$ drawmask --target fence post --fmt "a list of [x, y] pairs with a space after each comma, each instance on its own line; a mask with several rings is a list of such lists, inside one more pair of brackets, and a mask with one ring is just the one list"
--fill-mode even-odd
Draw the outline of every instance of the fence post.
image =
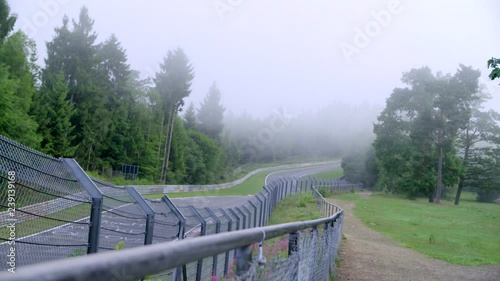
[[282, 180], [281, 178], [280, 192], [280, 196], [279, 201], [282, 201], [284, 199], [286, 190], [286, 182], [284, 178]]
[[231, 208], [228, 208], [228, 210], [236, 219], [236, 229], [234, 230], [239, 230], [240, 228], [240, 218], [238, 214]]
[[125, 188], [130, 195], [144, 212], [146, 213], [146, 221], [145, 234], [144, 245], [147, 245], [152, 244], [153, 239], [154, 223], [154, 218], [155, 216], [154, 211], [151, 207], [137, 191], [134, 187], [129, 186], [125, 187]]
[[256, 199], [259, 201], [260, 205], [260, 211], [259, 222], [259, 226], [261, 226], [265, 225], [265, 196], [264, 199], [262, 199], [260, 197], [261, 195], [264, 196], [260, 193], [256, 195]]
[[[250, 200], [248, 200], [248, 203], [253, 207], [254, 211], [253, 227], [257, 227], [257, 210], [258, 210], [256, 205]], [[260, 225], [260, 222], [259, 223]]]
[[284, 200], [288, 195], [288, 189], [290, 181], [291, 180], [287, 178], [286, 180], [285, 178], [285, 193], [284, 191], [285, 195], [283, 197]]
[[[216, 228], [215, 233], [220, 233], [220, 229], [221, 221], [217, 216], [212, 210], [211, 208], [207, 207], [205, 209], [215, 221], [216, 223]], [[217, 269], [218, 259], [218, 255], [215, 255], [213, 258], [212, 271], [212, 276], [217, 276]]]
[[242, 229], [246, 229], [247, 228], [246, 219], [246, 215], [239, 207], [235, 207], [235, 208], [237, 211], [237, 212], [241, 214], [243, 218], [242, 223]]
[[267, 223], [270, 217], [271, 203], [272, 194], [271, 189], [267, 187], [267, 185], [263, 187], [266, 192], [267, 192], [267, 196], [265, 196], [266, 205], [265, 212], [265, 218], [266, 216], [265, 222]]
[[[201, 226], [200, 235], [201, 236], [205, 236], [206, 234], [206, 222], [204, 219], [194, 206], [190, 205], [188, 206], [187, 206], [193, 214], [199, 221]], [[203, 266], [203, 259], [199, 259], [197, 263], [196, 277], [196, 281], [201, 281], [201, 278]]]
[[[174, 214], [177, 218], [179, 222], [178, 239], [180, 240], [184, 239], [185, 233], [185, 229], [186, 219], [185, 217], [170, 199], [167, 195], [164, 195], [161, 199]], [[185, 281], [186, 279], [187, 281], [187, 274], [186, 265], [184, 265], [181, 267], [176, 268], [175, 273], [173, 280], [177, 281], [180, 280], [181, 276], [181, 270]]]
[[[232, 229], [232, 220], [231, 218], [224, 209], [220, 208], [219, 210], [224, 217], [225, 217], [228, 222], [228, 227], [227, 231], [230, 232]], [[230, 251], [226, 251], [225, 255], [224, 266], [224, 275], [226, 276], [228, 273], [229, 263], [229, 259]]]
[[236, 253], [235, 256], [237, 264], [235, 268], [237, 269], [236, 274], [241, 278], [237, 280], [247, 280], [246, 276], [242, 276], [247, 273], [251, 266], [252, 260], [252, 254], [251, 245], [249, 245], [236, 249]]
[[252, 227], [251, 220], [251, 211], [244, 205], [241, 207], [247, 212], [248, 216], [248, 224], [247, 228], [251, 228]]
[[62, 161], [69, 169], [83, 188], [85, 189], [92, 199], [90, 218], [90, 224], [89, 228], [88, 241], [87, 254], [96, 253], [98, 252], [99, 244], [99, 239], [101, 223], [102, 211], [103, 196], [101, 192], [94, 183], [83, 170], [77, 162], [73, 159], [67, 158], [63, 158]]

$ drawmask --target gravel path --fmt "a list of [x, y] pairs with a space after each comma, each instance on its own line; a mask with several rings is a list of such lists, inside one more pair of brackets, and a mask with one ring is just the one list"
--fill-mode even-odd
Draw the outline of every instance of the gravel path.
[[[345, 212], [345, 218], [343, 231], [345, 238], [342, 242], [340, 255], [341, 261], [338, 269], [339, 281], [354, 280], [358, 281], [371, 280], [420, 280], [424, 281], [433, 280], [446, 280], [455, 281], [459, 280], [490, 281], [500, 281], [500, 265], [474, 267], [453, 265], [437, 259], [430, 258], [410, 249], [399, 246], [397, 242], [363, 225], [361, 221], [352, 214], [354, 203], [330, 199], [331, 202], [343, 208]], [[369, 196], [369, 193], [360, 193], [364, 196]]]

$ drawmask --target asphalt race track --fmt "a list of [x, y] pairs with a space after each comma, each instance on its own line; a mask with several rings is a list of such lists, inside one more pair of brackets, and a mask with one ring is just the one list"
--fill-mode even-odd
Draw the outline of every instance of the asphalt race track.
[[[71, 224], [66, 224], [31, 235], [17, 239], [15, 247], [16, 257], [16, 267], [53, 260], [65, 258], [72, 255], [85, 254], [88, 235], [88, 217]], [[123, 248], [130, 248], [144, 245], [144, 235], [146, 223], [145, 216], [135, 204], [125, 204], [116, 208], [102, 212], [99, 251], [113, 250], [123, 240]], [[164, 203], [159, 200], [147, 200], [156, 213], [153, 237], [153, 244], [176, 240], [178, 232], [177, 219]], [[205, 197], [178, 198], [171, 200], [180, 209], [187, 209], [188, 204], [199, 208], [229, 208], [244, 205], [252, 196], [230, 196], [224, 197], [209, 196]], [[266, 184], [283, 177], [292, 177], [296, 178], [334, 169], [341, 168], [339, 163], [295, 169], [271, 173], [266, 179]], [[1, 254], [0, 259], [0, 271], [8, 269], [6, 254]], [[0, 253], [8, 253], [11, 246], [5, 242], [0, 244]], [[40, 245], [40, 244], [51, 244], [54, 246]]]

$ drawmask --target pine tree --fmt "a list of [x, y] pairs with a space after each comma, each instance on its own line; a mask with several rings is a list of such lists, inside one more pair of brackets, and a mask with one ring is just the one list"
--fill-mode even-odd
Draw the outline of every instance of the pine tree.
[[225, 108], [220, 104], [221, 94], [215, 82], [213, 82], [212, 86], [211, 86], [207, 95], [202, 103], [198, 112], [199, 127], [200, 131], [206, 134], [214, 140], [219, 141], [222, 133], [223, 127], [223, 120]]
[[[164, 142], [158, 144], [159, 151], [163, 160], [160, 171], [160, 181], [165, 182], [169, 168], [169, 162], [172, 143], [172, 138], [177, 112], [181, 110], [184, 103], [184, 98], [188, 96], [191, 92], [191, 84], [194, 77], [193, 69], [186, 55], [182, 49], [179, 48], [173, 51], [169, 51], [160, 66], [161, 71], [157, 73], [154, 80], [156, 90], [159, 94], [162, 103], [163, 113], [162, 120], [162, 131], [165, 132]], [[166, 124], [166, 130], [163, 129]]]
[[184, 115], [184, 120], [186, 129], [191, 130], [198, 130], [198, 125], [199, 127], [198, 121], [196, 115], [196, 111], [193, 103], [191, 102], [186, 111]]
[[60, 72], [52, 78], [51, 82], [43, 86], [36, 100], [37, 104], [36, 112], [39, 126], [38, 131], [42, 138], [41, 150], [54, 156], [73, 157], [76, 147], [72, 145], [74, 127], [71, 123], [71, 119], [74, 114], [74, 109], [73, 105], [67, 98], [69, 90], [62, 72]]

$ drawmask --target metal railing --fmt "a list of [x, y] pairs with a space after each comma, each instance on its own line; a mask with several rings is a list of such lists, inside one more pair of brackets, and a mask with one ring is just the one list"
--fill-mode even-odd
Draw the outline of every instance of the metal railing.
[[[9, 280], [86, 280], [137, 280], [146, 277], [150, 280], [217, 280], [224, 275], [227, 281], [233, 278], [252, 280], [258, 279], [274, 280], [276, 272], [293, 275], [291, 280], [314, 280], [309, 278], [327, 277], [334, 274], [336, 251], [339, 247], [342, 224], [342, 210], [324, 199], [314, 184], [327, 186], [326, 182], [317, 183], [313, 179], [281, 181], [269, 184], [260, 193], [262, 205], [255, 204], [254, 213], [249, 207], [245, 213], [240, 207], [214, 210], [206, 207], [204, 213], [192, 206], [184, 208], [191, 211], [190, 215], [179, 213], [186, 222], [190, 219], [197, 220], [199, 225], [179, 224], [179, 233], [183, 233], [185, 227], [200, 227], [200, 237], [169, 243], [163, 243], [115, 252], [102, 253], [22, 268], [14, 276], [8, 276]], [[270, 226], [263, 226], [277, 203], [287, 196], [303, 192], [312, 194], [324, 218], [315, 220]], [[252, 261], [251, 245], [287, 234], [289, 256], [284, 263], [282, 258], [270, 259], [266, 265], [259, 265], [258, 260]], [[234, 229], [233, 224], [240, 226], [240, 230], [223, 233], [221, 231]], [[206, 235], [209, 224], [215, 226], [213, 233]], [[310, 229], [300, 235], [296, 234], [306, 229]], [[170, 207], [180, 210], [173, 203]], [[234, 209], [242, 213], [239, 217]], [[165, 196], [162, 201], [170, 201]], [[300, 265], [305, 262], [308, 266]], [[0, 279], [7, 276], [0, 275]]]

